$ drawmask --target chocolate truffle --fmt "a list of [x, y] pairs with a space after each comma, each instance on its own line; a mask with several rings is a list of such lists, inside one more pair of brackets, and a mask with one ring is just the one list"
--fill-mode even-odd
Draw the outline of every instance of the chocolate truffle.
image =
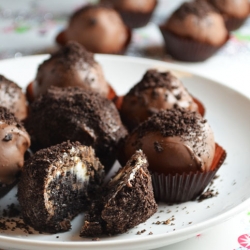
[[82, 8], [73, 14], [69, 21], [69, 24], [65, 31], [60, 34], [57, 38], [57, 42], [61, 44], [71, 40], [79, 42], [82, 45], [88, 50], [95, 53], [119, 53], [123, 51], [126, 47], [130, 41], [131, 35], [129, 29], [126, 27], [118, 13], [113, 9], [101, 6], [96, 5], [94, 6], [90, 5]]
[[153, 11], [155, 9], [157, 2], [156, 0], [106, 0], [102, 0], [101, 3], [109, 4], [110, 5], [119, 12], [120, 15], [122, 16], [123, 20], [128, 27], [133, 28], [138, 28], [146, 25], [150, 19]]
[[126, 141], [124, 147], [123, 155], [121, 157], [123, 162], [127, 160], [137, 149], [142, 149], [149, 161], [149, 169], [158, 173], [170, 174], [196, 172], [196, 171], [205, 172], [209, 171], [213, 161], [215, 152], [215, 143], [213, 133], [207, 121], [200, 116], [197, 112], [193, 112], [177, 108], [175, 109], [165, 110], [157, 113], [152, 116], [133, 131]]
[[122, 124], [119, 114], [115, 106], [111, 101], [92, 91], [84, 91], [83, 89], [75, 87], [61, 88], [54, 87], [49, 89], [46, 93], [33, 102], [30, 109], [30, 115], [27, 121], [27, 128], [31, 135], [41, 147], [46, 147], [60, 143], [67, 140], [75, 141], [79, 141], [83, 144], [94, 148], [98, 157], [107, 170], [112, 166], [116, 158], [116, 153], [117, 147], [121, 139], [127, 135], [127, 131]]
[[5, 107], [11, 111], [19, 120], [24, 120], [27, 116], [27, 103], [26, 98], [20, 87], [15, 83], [6, 78], [2, 75], [0, 75], [0, 98], [1, 106]]
[[138, 83], [124, 96], [120, 111], [122, 119], [125, 125], [131, 130], [137, 126], [144, 121], [153, 114], [161, 110], [165, 109], [169, 109], [179, 107], [184, 108], [191, 111], [198, 111], [198, 106], [183, 85], [180, 80], [175, 77], [171, 72], [161, 72], [152, 69], [147, 71], [140, 82]]
[[37, 230], [45, 232], [54, 233], [69, 230], [71, 227], [70, 220], [87, 208], [90, 201], [93, 197], [102, 182], [104, 175], [103, 167], [99, 161], [95, 156], [94, 150], [90, 147], [84, 146], [77, 142], [68, 142], [70, 141], [38, 151], [25, 163], [18, 187], [18, 197], [24, 221], [33, 227]]
[[52, 54], [50, 58], [46, 60], [39, 66], [35, 80], [32, 83], [27, 90], [27, 95], [30, 101], [36, 98], [40, 95], [46, 92], [46, 91], [50, 86], [65, 87], [80, 87], [84, 89], [91, 89], [98, 92], [105, 97], [108, 97], [110, 88], [104, 77], [104, 75], [101, 66], [95, 61], [92, 53], [87, 51], [79, 44], [75, 42], [70, 42], [63, 47], [56, 53]]
[[157, 210], [157, 205], [154, 198], [150, 173], [148, 171], [148, 163], [146, 158], [142, 151], [137, 151], [131, 158], [124, 167], [119, 170], [118, 172], [103, 189], [103, 197], [93, 203], [91, 208], [87, 214], [85, 214], [85, 222], [80, 235], [85, 236], [95, 237], [101, 234], [117, 234], [125, 232], [150, 218]]
[[187, 37], [199, 42], [206, 43], [216, 46], [218, 46], [224, 43], [227, 37], [228, 33], [224, 24], [224, 21], [221, 15], [214, 10], [214, 8], [205, 2], [185, 2], [175, 11], [169, 19], [166, 24], [166, 28], [170, 31], [179, 36], [183, 37]]
[[19, 174], [24, 163], [24, 157], [25, 151], [29, 148], [30, 144], [30, 139], [28, 134], [18, 119], [4, 107], [0, 107], [0, 152], [0, 197], [4, 196], [17, 182]]
[[229, 40], [229, 34], [225, 26], [223, 17], [210, 5], [204, 1], [199, 1], [197, 2], [186, 2], [181, 5], [160, 28], [165, 41], [167, 51], [170, 55], [179, 60], [195, 62], [205, 60], [211, 56]]

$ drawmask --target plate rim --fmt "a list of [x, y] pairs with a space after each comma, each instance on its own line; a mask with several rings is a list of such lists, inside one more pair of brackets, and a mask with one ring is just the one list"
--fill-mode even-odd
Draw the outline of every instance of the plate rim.
[[[54, 247], [59, 247], [63, 249], [71, 247], [81, 248], [86, 247], [96, 249], [99, 247], [108, 247], [113, 249], [119, 244], [123, 244], [127, 247], [131, 245], [135, 246], [136, 245], [144, 246], [155, 241], [161, 241], [160, 246], [165, 246], [164, 242], [168, 242], [173, 237], [173, 243], [181, 241], [189, 238], [198, 231], [202, 232], [222, 223], [230, 219], [236, 214], [241, 212], [250, 205], [250, 197], [241, 203], [225, 212], [210, 219], [191, 225], [188, 227], [171, 232], [152, 235], [149, 237], [143, 236], [137, 239], [133, 239], [129, 240], [125, 239], [114, 239], [106, 241], [47, 241], [28, 239], [18, 238], [4, 235], [0, 235], [0, 243], [1, 245], [5, 244], [9, 246], [21, 246], [17, 244], [24, 244], [29, 247], [36, 246], [43, 247], [47, 246]], [[190, 74], [191, 73], [194, 77], [198, 77], [212, 82], [236, 93], [250, 102], [250, 97], [240, 92], [233, 87], [219, 81], [217, 81], [208, 77], [193, 71], [185, 66], [163, 61], [145, 58], [117, 55], [99, 54], [95, 54], [95, 58], [99, 63], [99, 60], [110, 60], [133, 61], [142, 64], [153, 64], [154, 66], [161, 65], [167, 68]], [[17, 58], [13, 58], [5, 59], [0, 61], [0, 66], [6, 62], [11, 63], [12, 61], [29, 60], [35, 59], [42, 60], [49, 56], [49, 54], [42, 54], [40, 55], [34, 55]], [[183, 238], [180, 240], [177, 238]]]

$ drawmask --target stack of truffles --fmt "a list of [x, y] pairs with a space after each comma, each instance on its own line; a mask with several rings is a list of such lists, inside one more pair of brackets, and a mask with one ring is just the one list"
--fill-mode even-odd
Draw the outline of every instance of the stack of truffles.
[[[81, 212], [86, 212], [80, 235], [85, 238], [123, 233], [150, 218], [157, 210], [156, 200], [168, 203], [178, 203], [196, 199], [204, 190], [222, 164], [226, 156], [225, 150], [215, 142], [213, 131], [204, 117], [205, 109], [203, 104], [190, 94], [179, 79], [170, 72], [161, 72], [155, 69], [149, 69], [138, 83], [124, 96], [117, 96], [115, 91], [105, 79], [101, 65], [94, 59], [93, 55], [76, 42], [69, 42], [38, 67], [36, 78], [28, 85], [26, 92], [29, 102], [28, 112], [24, 94], [16, 84], [1, 76], [0, 86], [1, 96], [6, 107], [0, 107], [1, 131], [1, 149], [0, 193], [3, 197], [18, 181], [18, 198], [24, 221], [38, 231], [53, 233], [66, 231], [71, 228], [71, 220]], [[107, 183], [103, 183], [104, 178], [118, 158], [122, 167]], [[24, 161], [24, 154], [29, 147], [34, 154]], [[20, 121], [24, 121], [24, 127]]]

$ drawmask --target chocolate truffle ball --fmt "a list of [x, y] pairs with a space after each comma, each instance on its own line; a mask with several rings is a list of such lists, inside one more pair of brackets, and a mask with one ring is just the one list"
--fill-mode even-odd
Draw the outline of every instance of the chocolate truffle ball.
[[85, 221], [80, 236], [86, 236], [95, 237], [101, 234], [108, 234], [106, 235], [123, 233], [143, 222], [144, 222], [154, 214], [157, 210], [157, 205], [154, 198], [151, 177], [147, 167], [149, 166], [146, 158], [142, 151], [137, 151], [131, 158], [124, 167], [120, 169], [107, 185], [103, 187], [102, 197], [92, 203], [91, 208], [85, 216]]
[[120, 111], [122, 119], [125, 125], [131, 130], [137, 126], [144, 121], [153, 114], [161, 110], [168, 109], [179, 107], [184, 108], [191, 111], [198, 111], [198, 106], [183, 85], [180, 80], [175, 77], [171, 72], [161, 72], [152, 69], [147, 71], [140, 82], [135, 85], [124, 97]]
[[46, 93], [33, 102], [30, 109], [30, 115], [27, 124], [27, 128], [34, 140], [42, 147], [46, 147], [60, 143], [67, 140], [76, 141], [80, 141], [83, 145], [91, 146], [95, 149], [97, 157], [99, 157], [106, 170], [110, 169], [116, 158], [116, 149], [121, 139], [127, 135], [127, 131], [123, 126], [118, 112], [115, 106], [111, 101], [92, 91], [85, 91], [82, 89], [77, 87], [61, 88], [54, 87], [49, 89]]
[[117, 12], [113, 9], [101, 6], [90, 6], [83, 7], [83, 8], [74, 13], [70, 19], [69, 24], [65, 31], [57, 38], [57, 41], [62, 44], [63, 43], [70, 40], [77, 41], [82, 45], [88, 50], [95, 53], [119, 53], [123, 51], [126, 47], [130, 40], [131, 36], [130, 32], [123, 22], [121, 18]]
[[56, 53], [52, 54], [50, 58], [46, 60], [39, 66], [36, 77], [34, 81], [27, 89], [27, 94], [30, 101], [36, 98], [40, 95], [46, 92], [46, 91], [50, 86], [65, 87], [80, 87], [84, 89], [91, 89], [98, 92], [105, 97], [108, 97], [109, 91], [109, 86], [105, 79], [101, 66], [95, 61], [92, 53], [87, 51], [79, 44], [75, 42], [70, 42], [63, 47]]
[[200, 116], [200, 114], [182, 109], [173, 109], [169, 110], [165, 110], [155, 114], [152, 116], [133, 131], [127, 139], [125, 143], [123, 152], [121, 154], [121, 158], [122, 162], [126, 161], [137, 149], [142, 149], [148, 159], [149, 165], [149, 169], [158, 173], [169, 174], [197, 172], [197, 171], [206, 172], [210, 170], [215, 152], [215, 143], [213, 133], [207, 121]]
[[38, 151], [25, 163], [18, 187], [18, 198], [24, 220], [27, 224], [32, 226], [37, 230], [52, 233], [70, 230], [71, 226], [70, 221], [75, 216], [87, 208], [90, 201], [93, 197], [102, 182], [104, 175], [103, 167], [99, 161], [95, 156], [94, 150], [90, 147], [84, 146], [77, 142], [68, 142], [70, 141]]
[[27, 116], [27, 103], [26, 98], [20, 87], [15, 83], [6, 78], [2, 75], [0, 75], [0, 98], [1, 106], [5, 107], [11, 111], [19, 120], [24, 120]]
[[199, 42], [209, 44], [215, 46], [219, 46], [225, 43], [228, 36], [228, 32], [225, 26], [223, 18], [220, 14], [216, 12], [214, 8], [206, 2], [199, 1], [197, 2], [186, 2], [181, 5], [171, 16], [167, 21], [165, 27], [171, 32], [178, 36], [183, 37], [189, 38]]
[[22, 167], [24, 163], [24, 155], [25, 151], [29, 148], [30, 144], [30, 139], [28, 134], [18, 119], [4, 107], [0, 107], [0, 168], [0, 198], [4, 195], [17, 183], [17, 179]]

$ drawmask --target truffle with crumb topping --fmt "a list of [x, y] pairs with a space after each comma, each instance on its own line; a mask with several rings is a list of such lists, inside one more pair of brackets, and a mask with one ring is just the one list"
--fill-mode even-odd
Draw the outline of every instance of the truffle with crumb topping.
[[123, 152], [121, 153], [122, 163], [129, 159], [136, 149], [142, 149], [149, 161], [149, 169], [158, 173], [170, 174], [195, 172], [198, 171], [204, 172], [209, 171], [213, 161], [215, 152], [215, 146], [214, 135], [207, 121], [202, 118], [200, 114], [182, 109], [178, 108], [161, 111], [155, 114], [139, 126], [130, 134], [125, 143]]
[[147, 167], [148, 167], [147, 159], [141, 150], [138, 150], [131, 158], [124, 167], [120, 169], [116, 175], [110, 180], [108, 184], [104, 187], [102, 195], [99, 199], [93, 202], [91, 208], [87, 214], [85, 214], [85, 221], [80, 234], [82, 237], [86, 236], [95, 237], [101, 234], [117, 234], [125, 232], [150, 218], [157, 210], [157, 205], [155, 201], [152, 186], [151, 177]]
[[25, 163], [18, 187], [18, 198], [20, 205], [23, 218], [25, 222], [39, 231], [53, 233], [67, 231], [71, 228], [70, 221], [79, 213], [87, 209], [88, 205], [95, 195], [97, 190], [102, 183], [104, 175], [104, 169], [98, 158], [96, 158], [94, 151], [91, 147], [84, 146], [77, 142], [71, 142], [67, 141], [57, 145], [38, 151]]
[[43, 148], [60, 143], [67, 140], [75, 141], [79, 141], [83, 144], [94, 148], [97, 156], [105, 167], [106, 171], [110, 169], [116, 158], [117, 147], [121, 139], [127, 135], [127, 132], [122, 123], [118, 112], [115, 106], [111, 101], [92, 91], [85, 91], [81, 88], [74, 87], [62, 88], [52, 87], [43, 95], [33, 102], [30, 108], [30, 115], [27, 121], [27, 129], [35, 142]]
[[27, 96], [30, 101], [34, 100], [40, 95], [45, 93], [47, 89], [51, 86], [64, 87], [80, 87], [84, 89], [90, 89], [99, 93], [105, 97], [109, 97], [110, 87], [106, 81], [101, 67], [99, 63], [95, 61], [93, 54], [89, 52], [83, 47], [79, 44], [75, 42], [69, 42], [55, 53], [51, 55], [51, 57], [43, 62], [38, 68], [37, 74], [35, 80], [28, 86], [27, 91]]
[[125, 125], [131, 130], [137, 126], [148, 118], [152, 115], [162, 110], [180, 107], [192, 111], [199, 111], [199, 107], [192, 97], [185, 88], [180, 80], [174, 76], [171, 72], [162, 72], [152, 69], [146, 72], [143, 77], [141, 81], [134, 86], [124, 97], [122, 103], [120, 111], [122, 119]]

